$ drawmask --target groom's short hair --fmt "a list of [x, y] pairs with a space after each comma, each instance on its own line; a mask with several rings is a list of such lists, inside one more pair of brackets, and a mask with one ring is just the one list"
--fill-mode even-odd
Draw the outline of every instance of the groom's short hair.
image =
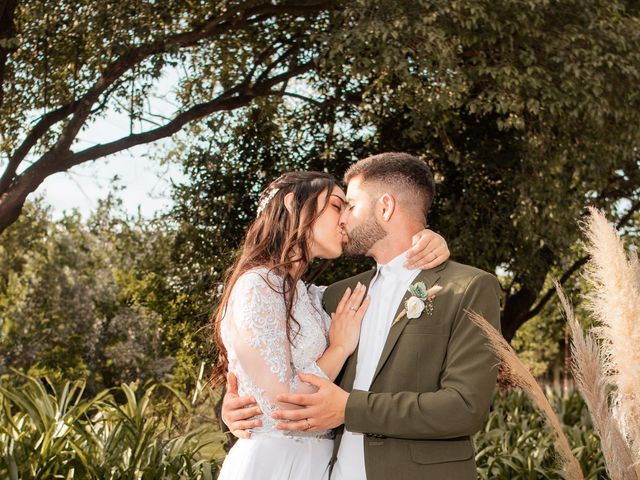
[[387, 152], [367, 157], [360, 160], [348, 168], [344, 176], [344, 180], [347, 184], [353, 177], [362, 176], [363, 183], [374, 182], [393, 188], [398, 194], [410, 194], [415, 205], [422, 206], [421, 213], [425, 218], [433, 202], [435, 194], [435, 184], [432, 173], [426, 162], [411, 154], [398, 152]]

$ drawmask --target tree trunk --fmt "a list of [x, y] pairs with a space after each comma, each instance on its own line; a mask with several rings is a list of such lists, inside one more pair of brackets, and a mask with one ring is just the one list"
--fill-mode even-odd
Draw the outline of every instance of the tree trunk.
[[4, 191], [0, 191], [0, 235], [12, 224], [17, 220], [23, 208], [28, 195], [35, 191], [42, 182], [50, 175], [61, 170], [56, 170], [54, 162], [50, 163], [45, 162], [41, 163], [35, 163], [24, 172], [17, 177]]
[[0, 197], [0, 235], [12, 224], [18, 219], [24, 205], [25, 198], [20, 201], [15, 198], [11, 198], [11, 194], [7, 193]]
[[525, 322], [531, 318], [529, 313], [536, 301], [540, 292], [535, 292], [528, 288], [524, 287], [515, 294], [507, 298], [503, 312], [501, 321], [502, 333], [505, 339], [510, 343], [516, 332]]

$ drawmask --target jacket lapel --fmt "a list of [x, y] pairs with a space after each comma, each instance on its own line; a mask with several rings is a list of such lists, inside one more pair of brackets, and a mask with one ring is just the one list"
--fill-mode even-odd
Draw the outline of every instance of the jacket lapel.
[[[359, 343], [354, 352], [348, 358], [345, 364], [343, 377], [340, 383], [341, 387], [347, 391], [349, 391], [353, 388], [353, 384], [355, 379], [355, 375], [356, 371], [358, 354]], [[377, 270], [374, 267], [367, 276], [362, 279], [362, 282], [368, 289], [373, 278]]]
[[371, 269], [363, 279], [362, 282], [367, 288], [368, 289], [371, 282], [377, 271], [375, 267]]
[[[375, 382], [376, 378], [380, 372], [387, 360], [409, 320], [406, 314], [391, 326], [384, 346], [372, 380], [371, 385]], [[427, 289], [436, 284], [440, 277], [441, 270], [445, 268], [447, 261], [445, 263], [433, 269], [423, 271], [413, 280], [411, 284], [422, 281], [424, 282]], [[407, 291], [403, 297], [391, 321], [397, 318], [404, 308], [406, 301], [410, 298], [411, 294]]]

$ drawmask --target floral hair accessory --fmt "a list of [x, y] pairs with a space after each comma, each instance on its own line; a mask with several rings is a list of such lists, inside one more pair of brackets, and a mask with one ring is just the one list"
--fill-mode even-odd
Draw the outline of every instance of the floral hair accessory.
[[411, 293], [411, 297], [405, 302], [405, 307], [394, 320], [392, 325], [399, 321], [405, 314], [409, 320], [420, 317], [425, 309], [427, 309], [427, 313], [431, 314], [433, 311], [433, 298], [441, 291], [443, 287], [439, 285], [435, 285], [428, 289], [423, 282], [417, 282], [409, 287], [408, 292]]
[[279, 188], [272, 188], [268, 193], [264, 192], [258, 206], [256, 215], [259, 216], [273, 198], [277, 193], [279, 190]]

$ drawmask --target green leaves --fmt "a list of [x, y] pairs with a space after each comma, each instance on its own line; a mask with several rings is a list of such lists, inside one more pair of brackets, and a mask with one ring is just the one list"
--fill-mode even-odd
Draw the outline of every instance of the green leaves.
[[[525, 480], [554, 479], [561, 478], [555, 464], [556, 454], [553, 446], [554, 435], [544, 427], [544, 422], [522, 392], [513, 390], [505, 394], [497, 394], [487, 420], [483, 429], [474, 436], [476, 452], [475, 458], [480, 479], [495, 480], [505, 480], [518, 479]], [[565, 426], [565, 432], [587, 479], [605, 478], [606, 474], [598, 437], [593, 430], [587, 409], [578, 391], [571, 392], [564, 398], [550, 389], [545, 393], [554, 405], [555, 411], [564, 412], [562, 419]]]
[[[217, 470], [216, 460], [223, 452], [221, 448], [224, 437], [209, 419], [190, 428], [191, 419], [183, 431], [180, 423], [174, 421], [177, 414], [183, 421], [195, 414], [179, 392], [156, 385], [125, 384], [87, 399], [83, 397], [84, 382], [68, 382], [61, 386], [31, 377], [22, 377], [23, 384], [13, 385], [3, 382], [0, 386], [0, 476], [11, 478], [166, 479], [211, 479]], [[159, 389], [163, 390], [163, 395], [157, 394]]]
[[422, 282], [416, 282], [410, 286], [408, 290], [413, 296], [417, 297], [422, 300], [426, 300], [427, 294], [427, 290], [425, 284]]
[[166, 316], [167, 323], [179, 316], [183, 307], [174, 305], [175, 295], [167, 289], [168, 247], [170, 241], [156, 224], [153, 233], [136, 220], [119, 218], [114, 205], [102, 206], [86, 224], [72, 214], [55, 223], [48, 211], [38, 204], [27, 205], [27, 213], [0, 240], [0, 260], [4, 268], [0, 278], [0, 375], [12, 368], [33, 374], [68, 380], [88, 379], [90, 393], [138, 378], [162, 380], [176, 363], [169, 356], [179, 350], [166, 348], [160, 312]]
[[[18, 465], [22, 473], [21, 476], [44, 478], [55, 475], [57, 468], [54, 464], [65, 465], [70, 461], [67, 450], [73, 436], [73, 425], [83, 417], [90, 408], [106, 394], [106, 391], [90, 401], [81, 400], [84, 387], [83, 382], [67, 382], [57, 396], [51, 394], [50, 390], [55, 392], [55, 386], [47, 380], [43, 382], [24, 375], [20, 381], [24, 382], [19, 389], [3, 383], [0, 387], [0, 398], [4, 406], [1, 419], [3, 440], [0, 445], [5, 445], [11, 450], [3, 452], [6, 467], [12, 476], [17, 474]], [[35, 460], [27, 462], [27, 457]], [[0, 462], [0, 471], [2, 471], [2, 462]]]

